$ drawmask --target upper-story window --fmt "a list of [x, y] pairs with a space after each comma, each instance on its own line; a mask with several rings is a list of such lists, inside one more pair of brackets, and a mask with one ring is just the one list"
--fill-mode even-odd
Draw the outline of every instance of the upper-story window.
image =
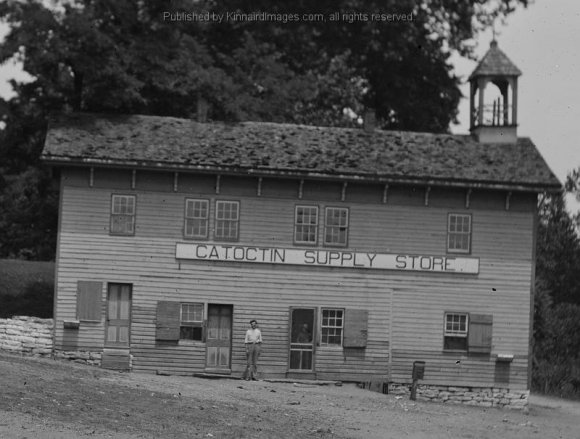
[[294, 240], [296, 244], [317, 244], [318, 226], [318, 206], [296, 206], [295, 213]]
[[451, 213], [448, 217], [448, 231], [447, 248], [448, 252], [459, 253], [471, 253], [471, 215], [467, 214], [455, 214]]
[[188, 238], [200, 238], [204, 239], [208, 237], [209, 221], [209, 201], [201, 199], [186, 199], [185, 214], [184, 236]]
[[236, 241], [239, 239], [239, 201], [216, 201], [215, 224], [215, 240]]
[[348, 241], [349, 213], [348, 208], [328, 207], [327, 206], [325, 216], [325, 223], [324, 244], [334, 246], [346, 246]]
[[118, 195], [114, 194], [112, 197], [111, 208], [110, 233], [116, 235], [134, 235], [135, 231], [135, 210], [136, 199], [135, 195]]

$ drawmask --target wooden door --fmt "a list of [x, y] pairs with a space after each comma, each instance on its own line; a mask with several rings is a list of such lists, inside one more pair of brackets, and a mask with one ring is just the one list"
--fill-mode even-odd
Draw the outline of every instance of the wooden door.
[[316, 308], [291, 308], [290, 317], [290, 341], [289, 364], [289, 370], [294, 371], [314, 371], [314, 363], [316, 332], [315, 334], [316, 324]]
[[219, 373], [231, 373], [231, 342], [233, 307], [230, 305], [224, 305], [208, 304], [207, 334], [206, 341], [206, 370], [213, 371]]
[[129, 347], [131, 306], [131, 285], [125, 284], [108, 284], [108, 291], [107, 313], [106, 330], [106, 334], [105, 347]]

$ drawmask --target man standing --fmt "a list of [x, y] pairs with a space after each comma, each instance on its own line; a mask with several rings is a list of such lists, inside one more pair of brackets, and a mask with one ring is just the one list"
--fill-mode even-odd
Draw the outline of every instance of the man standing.
[[243, 377], [247, 380], [256, 380], [257, 370], [257, 360], [259, 358], [262, 340], [261, 332], [257, 325], [257, 321], [254, 319], [250, 321], [251, 329], [246, 330], [245, 343], [247, 362], [247, 367]]

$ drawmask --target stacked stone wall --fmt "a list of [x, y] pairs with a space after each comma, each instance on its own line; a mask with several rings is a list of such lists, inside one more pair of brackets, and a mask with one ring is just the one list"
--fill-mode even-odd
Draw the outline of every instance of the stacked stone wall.
[[0, 351], [5, 351], [14, 354], [38, 357], [50, 357], [72, 361], [83, 364], [95, 366], [100, 366], [101, 362], [101, 352], [75, 351], [53, 351], [53, 319], [43, 319], [35, 317], [21, 316], [17, 316], [10, 319], [0, 319]]
[[52, 335], [53, 323], [53, 319], [44, 319], [33, 317], [18, 316], [11, 319], [0, 319], [0, 349], [14, 354], [29, 355], [39, 357], [51, 357], [53, 346], [53, 339]]
[[[417, 389], [417, 400], [424, 401], [431, 401], [449, 404], [462, 404], [483, 407], [493, 407], [510, 409], [527, 410], [529, 403], [529, 390], [514, 390], [507, 388], [494, 388], [441, 386], [423, 385], [419, 385]], [[390, 384], [389, 389], [389, 393], [401, 395], [410, 395], [410, 385], [406, 384]]]

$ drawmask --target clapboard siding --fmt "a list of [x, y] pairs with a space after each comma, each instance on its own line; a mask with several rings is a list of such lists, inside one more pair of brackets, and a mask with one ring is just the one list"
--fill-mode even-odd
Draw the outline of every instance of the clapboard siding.
[[[516, 356], [512, 363], [498, 363], [495, 359], [488, 356], [470, 356], [449, 353], [444, 355], [434, 352], [408, 349], [398, 350], [394, 349], [391, 373], [391, 380], [395, 382], [403, 382], [410, 383], [412, 379], [412, 369], [414, 361], [425, 361], [426, 364], [424, 378], [420, 383], [435, 385], [446, 385], [480, 387], [491, 387], [521, 389], [527, 388], [527, 375], [528, 361], [526, 356]], [[505, 370], [508, 371], [508, 380], [505, 379]]]
[[[349, 248], [372, 251], [431, 254], [446, 254], [447, 220], [449, 209], [420, 206], [414, 207], [383, 204], [365, 205], [343, 203], [339, 205], [350, 207]], [[473, 217], [473, 256], [505, 259], [522, 258], [531, 259], [533, 214], [524, 212], [478, 211], [452, 208], [453, 212], [471, 213]], [[292, 246], [295, 204], [313, 204], [302, 199], [290, 204], [287, 200], [252, 197], [240, 199], [240, 243], [247, 245]], [[164, 237], [171, 240], [183, 239], [185, 197], [183, 194], [146, 192], [136, 191], [136, 237]], [[110, 217], [111, 191], [102, 189], [65, 188], [63, 196], [62, 231], [108, 235]], [[318, 202], [322, 224], [323, 207], [337, 203]], [[233, 199], [222, 195], [208, 194], [207, 199]], [[322, 239], [323, 227], [319, 227], [319, 243]], [[210, 221], [210, 239], [213, 232], [213, 222]], [[210, 206], [212, 219], [214, 206]]]
[[[408, 379], [413, 360], [420, 359], [428, 362], [426, 378], [430, 383], [491, 385], [497, 377], [494, 355], [507, 352], [517, 356], [510, 366], [510, 382], [524, 386], [527, 378], [530, 291], [532, 274], [533, 198], [514, 194], [510, 200], [518, 209], [505, 211], [505, 193], [475, 193], [470, 210], [465, 208], [465, 191], [432, 190], [432, 203], [425, 207], [425, 188], [389, 188], [387, 203], [383, 203], [383, 187], [375, 185], [353, 185], [347, 188], [345, 201], [341, 201], [342, 184], [304, 182], [302, 199], [298, 199], [299, 182], [264, 179], [258, 196], [258, 179], [222, 177], [217, 195], [215, 177], [180, 175], [175, 193], [173, 173], [137, 173], [135, 189], [131, 189], [131, 172], [118, 176], [100, 171], [94, 173], [94, 187], [88, 187], [89, 172], [65, 172], [63, 178], [61, 228], [59, 236], [58, 297], [56, 332], [56, 348], [68, 346], [97, 350], [103, 348], [106, 312], [106, 287], [103, 291], [102, 320], [97, 323], [82, 322], [78, 331], [63, 330], [63, 320], [76, 318], [76, 289], [78, 280], [132, 284], [131, 350], [134, 370], [190, 374], [205, 370], [205, 343], [162, 342], [154, 340], [157, 301], [195, 302], [233, 305], [232, 350], [232, 374], [242, 373], [246, 363], [243, 341], [249, 320], [256, 317], [263, 332], [264, 343], [259, 365], [264, 375], [283, 375], [288, 371], [290, 307], [338, 308], [368, 310], [368, 340], [366, 348], [348, 349], [316, 347], [316, 376], [331, 379], [358, 379], [371, 376], [389, 377], [392, 381]], [[204, 261], [178, 261], [175, 257], [176, 242], [183, 242], [185, 198], [210, 199], [210, 244], [212, 240], [215, 200], [240, 200], [240, 245], [292, 247], [295, 205], [316, 205], [320, 207], [319, 225], [323, 224], [324, 206], [342, 206], [350, 208], [349, 250], [446, 256], [447, 220], [449, 212], [472, 214], [472, 257], [480, 258], [480, 272], [476, 275], [447, 274]], [[443, 352], [443, 320], [446, 310], [493, 315], [491, 355], [461, 358], [461, 369], [450, 363], [449, 353]], [[111, 193], [133, 194], [137, 195], [135, 236], [109, 236]], [[319, 226], [319, 243], [323, 239], [324, 228]]]

